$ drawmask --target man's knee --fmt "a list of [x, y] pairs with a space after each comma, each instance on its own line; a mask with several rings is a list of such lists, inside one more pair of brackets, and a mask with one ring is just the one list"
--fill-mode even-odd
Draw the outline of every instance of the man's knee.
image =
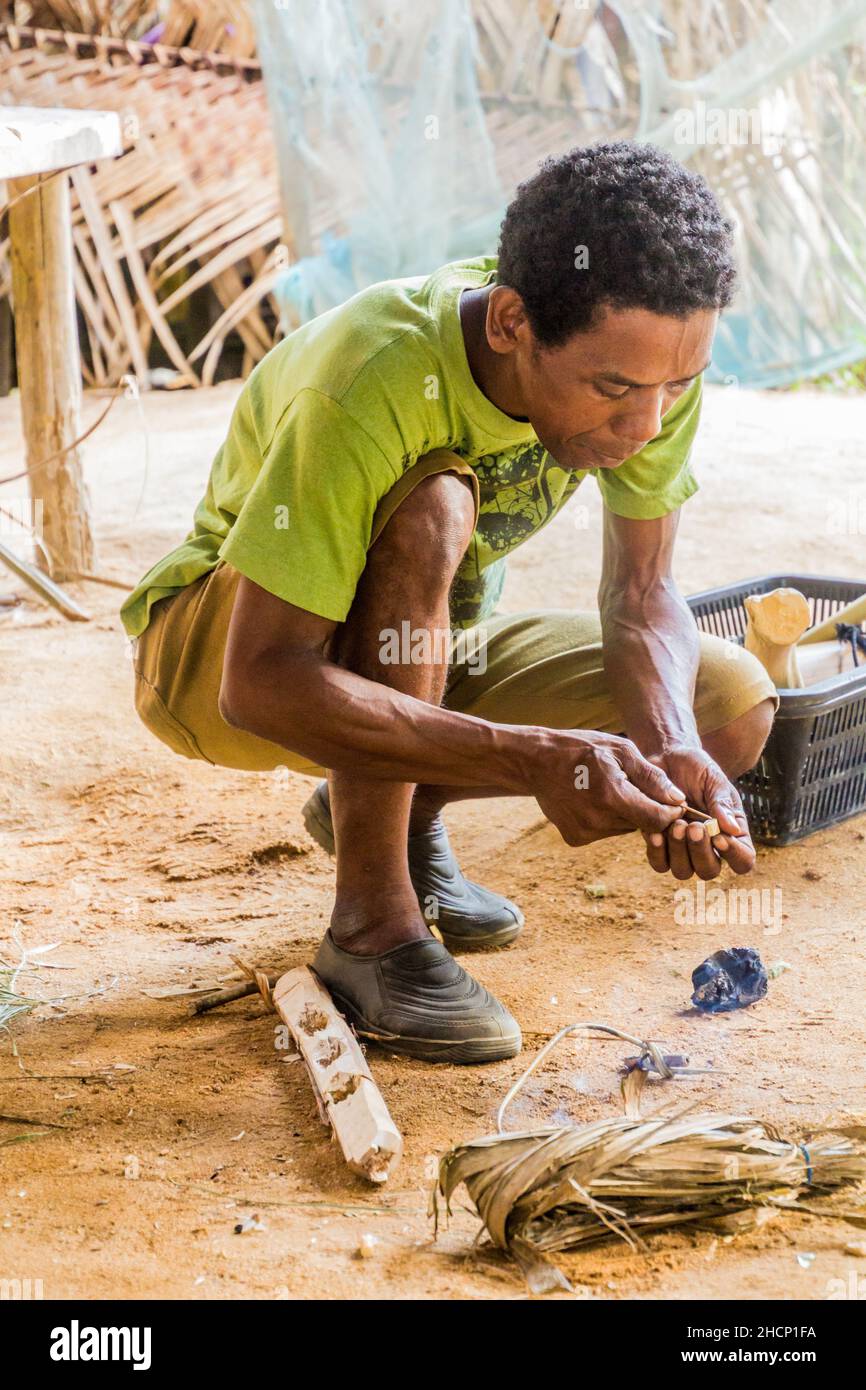
[[775, 701], [769, 696], [709, 736], [707, 742], [711, 747], [712, 755], [730, 777], [739, 776], [753, 768], [759, 760], [772, 726], [775, 710]]
[[475, 504], [471, 485], [460, 474], [447, 472], [433, 475], [419, 482], [389, 520], [370, 555], [393, 553], [402, 560], [411, 559], [413, 570], [417, 569], [419, 560], [425, 556], [436, 560], [440, 570], [447, 569], [449, 581], [467, 550], [475, 525]]

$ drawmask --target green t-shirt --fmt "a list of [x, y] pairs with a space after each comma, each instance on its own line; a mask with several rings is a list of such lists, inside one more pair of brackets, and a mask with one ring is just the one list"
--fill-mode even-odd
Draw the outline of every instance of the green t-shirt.
[[[575, 491], [587, 473], [563, 471], [539, 443], [532, 427], [501, 412], [475, 385], [467, 360], [458, 309], [461, 290], [489, 284], [495, 273], [496, 259], [481, 258], [444, 266], [429, 277], [388, 281], [371, 287], [298, 329], [266, 355], [243, 386], [188, 538], [148, 572], [124, 604], [120, 616], [132, 637], [146, 629], [153, 603], [179, 591], [224, 560], [265, 589], [292, 604], [336, 622], [346, 620], [365, 563], [376, 505], [420, 456], [444, 446], [470, 462], [480, 483], [479, 521], [452, 590], [452, 622], [468, 627], [494, 612], [504, 581], [504, 557], [549, 522]], [[697, 490], [688, 460], [700, 413], [701, 383], [698, 379], [665, 415], [662, 431], [642, 451], [615, 469], [594, 469], [606, 506], [617, 515], [655, 519], [676, 509]]]

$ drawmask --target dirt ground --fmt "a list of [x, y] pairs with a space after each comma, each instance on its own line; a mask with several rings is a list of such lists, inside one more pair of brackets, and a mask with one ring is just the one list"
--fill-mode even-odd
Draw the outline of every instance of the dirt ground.
[[[18, 1020], [0, 1041], [0, 1278], [42, 1279], [45, 1298], [526, 1298], [522, 1276], [500, 1256], [471, 1249], [477, 1222], [463, 1209], [434, 1243], [426, 1202], [436, 1156], [454, 1142], [493, 1130], [498, 1101], [546, 1037], [570, 1020], [600, 1020], [661, 1042], [714, 1074], [667, 1085], [708, 1105], [767, 1118], [796, 1139], [827, 1119], [864, 1112], [864, 816], [782, 851], [760, 851], [753, 882], [783, 913], [774, 924], [681, 925], [675, 883], [649, 871], [637, 836], [570, 851], [531, 801], [505, 800], [455, 808], [448, 821], [465, 870], [522, 903], [528, 925], [512, 948], [465, 962], [516, 1014], [526, 1032], [523, 1057], [485, 1068], [432, 1067], [371, 1050], [370, 1061], [407, 1144], [403, 1164], [388, 1189], [373, 1191], [347, 1173], [317, 1116], [303, 1067], [274, 1048], [274, 1017], [251, 999], [193, 1018], [188, 1001], [154, 996], [232, 977], [232, 952], [268, 969], [308, 962], [329, 919], [333, 865], [303, 832], [299, 811], [313, 783], [297, 777], [232, 773], [176, 758], [139, 726], [131, 706], [131, 665], [116, 613], [121, 593], [88, 583], [74, 590], [94, 615], [90, 624], [69, 624], [32, 599], [0, 614], [0, 746], [2, 753], [0, 956], [13, 959], [15, 922], [28, 948], [59, 942], [32, 989], [66, 1001]], [[676, 572], [686, 593], [729, 580], [790, 569], [865, 577], [863, 533], [827, 509], [861, 499], [866, 400], [809, 392], [778, 395], [711, 389], [695, 463], [703, 490], [685, 507]], [[211, 390], [120, 401], [86, 447], [102, 573], [133, 581], [184, 533], [239, 388], [233, 382]], [[619, 1245], [561, 1260], [579, 1297], [821, 1299], [866, 1270], [853, 1228], [781, 1215], [764, 1227], [722, 1240], [703, 1234], [660, 1237], [641, 1255]], [[512, 561], [505, 608], [592, 606], [599, 568], [600, 499], [591, 481], [572, 507]], [[619, 1114], [619, 1042], [566, 1041], [532, 1078], [514, 1107], [513, 1121], [527, 1124]], [[735, 1015], [704, 1018], [688, 1008], [691, 969], [716, 947], [755, 944], [768, 962], [787, 962], [763, 1003]], [[0, 477], [21, 466], [17, 399], [0, 400]], [[379, 1237], [371, 1259], [355, 1256], [363, 1234]], [[102, 402], [87, 398], [84, 420], [95, 420]], [[607, 896], [593, 900], [584, 889], [602, 882]], [[18, 587], [0, 571], [0, 595]], [[254, 1215], [261, 1229], [234, 1232]], [[6, 506], [21, 484], [1, 489]]]

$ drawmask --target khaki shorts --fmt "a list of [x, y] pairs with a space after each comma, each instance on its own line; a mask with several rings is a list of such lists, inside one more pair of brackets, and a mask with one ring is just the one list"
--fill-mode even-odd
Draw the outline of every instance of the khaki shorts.
[[[599, 614], [552, 610], [493, 617], [456, 638], [443, 706], [495, 722], [622, 733], [625, 724], [603, 670]], [[226, 724], [218, 706], [226, 639], [240, 573], [222, 562], [213, 571], [154, 606], [148, 627], [137, 640], [135, 653], [136, 711], [153, 734], [179, 754], [221, 766], [262, 772], [279, 767], [310, 775], [323, 775], [324, 769], [284, 747]], [[769, 697], [779, 704], [775, 687], [756, 658], [720, 638], [701, 633], [701, 653], [693, 710], [702, 735], [719, 729]], [[375, 518], [371, 545], [402, 501], [423, 478], [444, 470], [465, 474], [472, 483], [478, 508], [477, 482], [470, 466], [449, 451], [439, 450], [422, 459], [383, 500]]]

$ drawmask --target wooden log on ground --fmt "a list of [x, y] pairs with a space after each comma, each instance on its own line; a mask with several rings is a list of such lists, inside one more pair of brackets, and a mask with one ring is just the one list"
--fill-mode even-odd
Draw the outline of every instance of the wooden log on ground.
[[275, 1009], [289, 1029], [307, 1068], [320, 1108], [333, 1130], [350, 1169], [375, 1183], [384, 1183], [396, 1169], [402, 1154], [402, 1138], [375, 1083], [357, 1040], [326, 989], [308, 967], [299, 967], [282, 975], [272, 990]]
[[[22, 417], [31, 499], [42, 502], [43, 532], [41, 537], [49, 556], [53, 579], [60, 582], [76, 574], [94, 570], [94, 551], [88, 503], [78, 449], [66, 447], [80, 435], [81, 381], [73, 284], [69, 192], [65, 173], [46, 178], [28, 177], [9, 180], [11, 205], [9, 215], [13, 298], [16, 320], [16, 350]], [[40, 466], [41, 461], [55, 455], [50, 463]]]

